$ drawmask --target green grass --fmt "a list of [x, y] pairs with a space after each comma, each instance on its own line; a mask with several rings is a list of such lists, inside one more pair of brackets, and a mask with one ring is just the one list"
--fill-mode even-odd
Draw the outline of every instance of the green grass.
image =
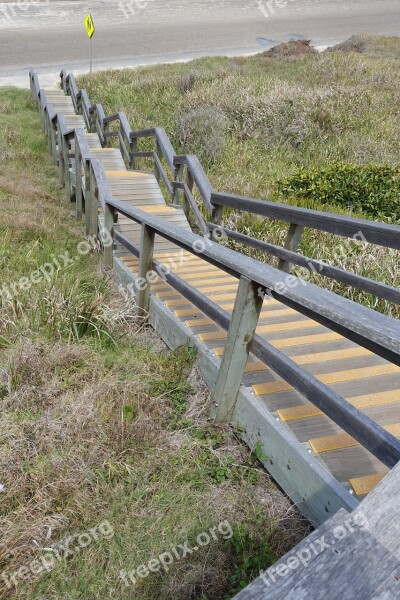
[[[215, 190], [260, 198], [279, 199], [279, 182], [297, 174], [300, 169], [313, 172], [339, 162], [355, 166], [386, 165], [396, 168], [400, 165], [398, 104], [400, 89], [398, 74], [400, 51], [400, 38], [378, 38], [362, 36], [353, 39], [334, 51], [308, 56], [291, 56], [271, 59], [263, 55], [247, 58], [206, 58], [186, 64], [165, 65], [124, 71], [110, 71], [80, 78], [79, 85], [87, 88], [91, 101], [102, 102], [107, 115], [124, 110], [134, 130], [156, 126], [165, 127], [177, 153], [197, 153]], [[338, 266], [395, 286], [400, 286], [400, 263], [398, 252], [353, 243], [331, 235], [307, 230], [300, 249], [310, 257], [329, 261]], [[253, 216], [233, 214], [226, 210], [224, 220], [227, 225], [270, 242], [283, 244], [288, 226], [280, 222], [261, 220]], [[400, 316], [399, 310], [375, 298], [298, 269], [297, 273], [348, 297], [388, 314]], [[357, 209], [297, 196], [285, 198], [288, 203], [367, 218], [368, 214]], [[391, 223], [393, 210], [381, 219]], [[265, 259], [254, 251], [253, 256]]]
[[[84, 236], [83, 227], [74, 221], [72, 208], [65, 201], [47, 151], [47, 143], [40, 130], [37, 110], [26, 91], [0, 89], [0, 136], [5, 142], [0, 149], [0, 313], [0, 599], [15, 597], [33, 600], [132, 598], [146, 599], [215, 599], [228, 598], [307, 534], [307, 527], [282, 493], [276, 488], [257, 462], [258, 446], [252, 455], [229, 430], [213, 428], [208, 421], [209, 394], [193, 370], [194, 352], [186, 347], [170, 351], [134, 318], [132, 307], [120, 296], [117, 287], [102, 269], [96, 249], [84, 256], [76, 251]], [[126, 587], [119, 571], [130, 572], [184, 541], [193, 547], [199, 534], [224, 523], [230, 537], [219, 534], [209, 544], [165, 569], [138, 580], [134, 587]], [[68, 251], [74, 261], [38, 282], [24, 289], [24, 278]], [[71, 541], [72, 554], [61, 553], [49, 572], [37, 570], [69, 536], [81, 536]], [[18, 587], [9, 589], [4, 581], [19, 569]], [[15, 293], [6, 293], [14, 285]]]

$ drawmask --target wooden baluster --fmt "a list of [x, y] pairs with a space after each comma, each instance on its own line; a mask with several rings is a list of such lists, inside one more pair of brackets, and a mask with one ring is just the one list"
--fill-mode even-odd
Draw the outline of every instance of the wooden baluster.
[[142, 223], [141, 235], [140, 254], [139, 277], [137, 288], [138, 288], [137, 302], [138, 315], [145, 318], [148, 316], [150, 301], [150, 283], [148, 279], [148, 276], [152, 269], [155, 235], [154, 229]]
[[244, 373], [249, 354], [249, 350], [256, 328], [263, 303], [263, 299], [259, 293], [259, 286], [243, 275], [240, 280], [224, 352], [213, 396], [211, 415], [217, 423], [228, 423], [231, 419]]
[[106, 203], [104, 214], [104, 228], [102, 237], [104, 253], [104, 263], [106, 267], [111, 268], [113, 267], [113, 234], [115, 218], [115, 208]]
[[91, 168], [90, 175], [90, 190], [89, 194], [90, 200], [90, 228], [89, 233], [91, 237], [95, 240], [97, 240], [98, 234], [98, 192], [95, 178], [93, 170]]
[[[137, 138], [133, 138], [130, 143], [130, 150], [132, 153], [137, 152], [138, 146], [138, 140]], [[137, 157], [131, 155], [130, 162], [131, 169], [136, 170], [137, 168]]]
[[[296, 252], [298, 249], [304, 229], [304, 226], [291, 223], [289, 229], [288, 234], [285, 243], [284, 248], [291, 251]], [[281, 259], [278, 264], [278, 268], [287, 273], [291, 273], [292, 264], [288, 261]]]
[[75, 185], [76, 207], [76, 217], [79, 221], [82, 217], [83, 209], [83, 202], [82, 179], [82, 158], [79, 144], [77, 136], [75, 136]]

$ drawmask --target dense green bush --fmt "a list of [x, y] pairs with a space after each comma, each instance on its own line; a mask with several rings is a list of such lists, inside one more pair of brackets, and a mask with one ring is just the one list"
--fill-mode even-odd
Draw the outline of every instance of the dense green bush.
[[396, 219], [400, 218], [400, 168], [386, 165], [379, 165], [359, 166], [342, 163], [333, 163], [324, 168], [308, 170], [302, 169], [288, 179], [278, 181], [276, 185], [277, 194], [279, 199], [295, 198], [324, 204], [337, 205], [343, 208], [365, 213], [374, 218], [391, 217]]

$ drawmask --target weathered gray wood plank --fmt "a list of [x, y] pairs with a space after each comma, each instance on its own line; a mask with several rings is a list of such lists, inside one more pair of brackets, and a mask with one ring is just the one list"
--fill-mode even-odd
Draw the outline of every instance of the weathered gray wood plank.
[[395, 599], [400, 598], [400, 504], [399, 500], [400, 480], [400, 465], [398, 465], [387, 476], [349, 516], [342, 511], [315, 532], [269, 569], [235, 597], [236, 600], [294, 600], [310, 598], [314, 600]]

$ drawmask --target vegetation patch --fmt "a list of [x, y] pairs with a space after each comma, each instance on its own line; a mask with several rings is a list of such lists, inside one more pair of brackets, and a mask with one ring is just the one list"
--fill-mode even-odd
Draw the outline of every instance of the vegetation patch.
[[349, 39], [328, 49], [327, 52], [338, 52], [367, 54], [371, 56], [382, 58], [400, 58], [400, 50], [398, 40], [394, 37], [375, 36], [367, 34], [352, 35]]
[[[196, 354], [188, 346], [170, 352], [136, 317], [132, 306], [123, 299], [108, 273], [103, 272], [96, 245], [84, 255], [77, 250], [85, 235], [57, 183], [57, 174], [49, 159], [46, 139], [40, 131], [38, 113], [27, 91], [0, 89], [0, 133], [5, 141], [0, 152], [0, 542], [0, 599], [17, 598], [32, 600], [135, 598], [146, 600], [158, 598], [217, 600], [228, 597], [292, 547], [308, 533], [308, 527], [286, 497], [276, 487], [255, 458], [228, 429], [215, 429], [207, 419], [210, 399], [193, 366]], [[203, 542], [191, 554], [174, 559], [167, 567], [143, 576], [142, 566], [186, 544], [192, 549], [198, 539]], [[32, 278], [45, 264], [47, 276]], [[269, 528], [260, 524], [260, 514]], [[256, 551], [259, 562], [250, 557]]]
[[362, 212], [373, 218], [385, 220], [391, 218], [395, 221], [400, 220], [400, 168], [383, 165], [360, 166], [341, 163], [329, 164], [326, 168], [310, 170], [301, 169], [289, 179], [278, 181], [277, 186], [278, 197], [284, 200], [288, 199], [309, 201], [310, 209], [318, 205], [334, 204], [348, 211]]
[[[398, 106], [400, 94], [398, 63], [400, 55], [400, 38], [361, 36], [326, 52], [316, 53], [304, 41], [294, 42], [274, 50], [276, 58], [267, 60], [264, 54], [242, 58], [206, 58], [187, 64], [162, 65], [131, 70], [105, 72], [80, 78], [79, 84], [87, 89], [91, 100], [102, 102], [108, 115], [124, 109], [134, 129], [160, 126], [165, 128], [178, 154], [199, 153], [204, 168], [215, 190], [257, 198], [263, 198], [363, 218], [377, 218], [389, 223], [398, 222], [398, 208], [392, 204], [397, 192], [397, 171], [400, 163]], [[336, 236], [306, 229], [299, 249], [306, 255], [396, 287], [400, 286], [400, 259], [397, 251], [352, 242]], [[286, 223], [233, 212], [225, 209], [223, 222], [229, 227], [274, 244], [283, 245], [287, 234]], [[297, 273], [327, 288], [389, 315], [400, 316], [398, 307], [301, 269], [295, 269]], [[308, 178], [317, 177], [319, 183], [314, 189], [310, 181], [307, 192], [297, 193], [302, 186], [300, 180], [295, 192], [282, 193], [286, 185], [304, 175]], [[230, 246], [273, 265], [278, 264], [274, 258], [231, 242]], [[360, 44], [365, 51], [346, 51]], [[141, 148], [151, 149], [149, 140]]]
[[311, 46], [311, 40], [291, 40], [287, 42], [277, 45], [261, 54], [263, 57], [270, 58], [279, 58], [296, 57], [300, 56], [316, 54], [317, 50]]

